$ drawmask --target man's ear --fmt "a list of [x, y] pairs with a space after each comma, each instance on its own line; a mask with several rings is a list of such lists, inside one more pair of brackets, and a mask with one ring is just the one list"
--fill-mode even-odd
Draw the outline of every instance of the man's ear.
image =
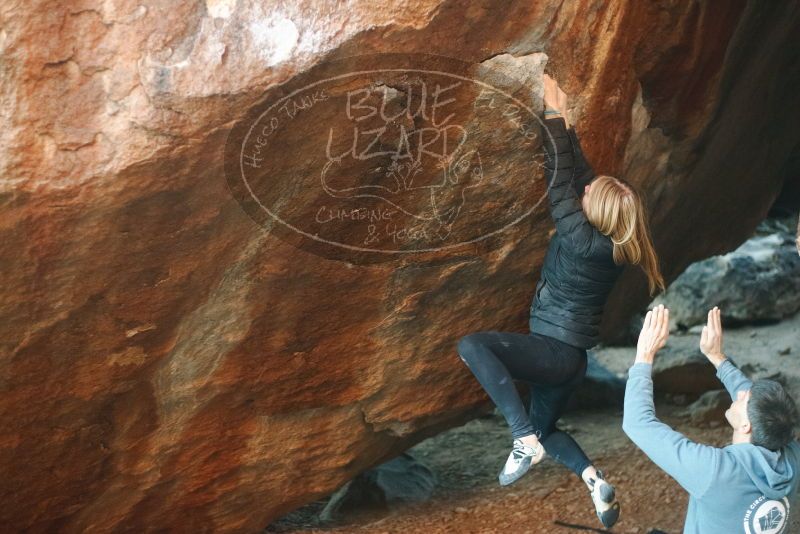
[[752, 430], [751, 425], [749, 420], [745, 420], [740, 426], [739, 430], [741, 434], [750, 434]]

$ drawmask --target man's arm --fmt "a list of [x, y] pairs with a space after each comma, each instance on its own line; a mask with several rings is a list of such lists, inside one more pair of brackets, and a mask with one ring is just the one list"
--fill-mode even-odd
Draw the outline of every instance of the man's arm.
[[737, 399], [737, 392], [743, 390], [748, 390], [752, 387], [752, 383], [729, 359], [725, 358], [717, 367], [717, 376], [723, 384], [733, 400]]
[[623, 430], [636, 445], [656, 464], [696, 498], [702, 497], [710, 488], [719, 462], [721, 453], [720, 449], [695, 443], [656, 418], [653, 400], [652, 364], [639, 362], [630, 367], [626, 388], [624, 404]]
[[700, 350], [717, 370], [717, 376], [722, 382], [733, 400], [736, 400], [738, 391], [747, 390], [752, 387], [752, 383], [725, 355], [722, 349], [723, 341], [723, 331], [721, 321], [721, 311], [717, 305], [708, 312], [707, 325], [703, 327], [700, 342]]
[[552, 140], [547, 134], [544, 139], [544, 146], [546, 155], [545, 166], [545, 176], [548, 186], [548, 193], [550, 210], [557, 230], [580, 254], [585, 255], [590, 250], [594, 237], [592, 227], [584, 213], [573, 183], [575, 159], [573, 146], [563, 117], [544, 119], [545, 126], [552, 136]]

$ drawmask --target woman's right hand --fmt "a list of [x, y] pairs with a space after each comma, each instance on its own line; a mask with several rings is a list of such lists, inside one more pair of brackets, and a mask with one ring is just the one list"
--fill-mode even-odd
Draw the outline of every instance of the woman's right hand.
[[[568, 125], [566, 114], [568, 98], [565, 92], [561, 89], [556, 81], [548, 75], [544, 73], [543, 77], [544, 93], [544, 98], [545, 110], [550, 109], [558, 111]], [[558, 117], [559, 115], [548, 114], [545, 118], [549, 118]]]

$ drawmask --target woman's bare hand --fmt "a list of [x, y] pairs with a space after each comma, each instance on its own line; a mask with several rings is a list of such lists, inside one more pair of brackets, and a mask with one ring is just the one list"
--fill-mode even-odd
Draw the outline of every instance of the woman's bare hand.
[[[544, 73], [543, 77], [544, 93], [544, 99], [545, 109], [550, 109], [558, 111], [569, 127], [568, 119], [566, 115], [568, 102], [568, 98], [565, 92], [561, 89], [556, 81], [548, 75]], [[558, 116], [549, 114], [549, 117]]]

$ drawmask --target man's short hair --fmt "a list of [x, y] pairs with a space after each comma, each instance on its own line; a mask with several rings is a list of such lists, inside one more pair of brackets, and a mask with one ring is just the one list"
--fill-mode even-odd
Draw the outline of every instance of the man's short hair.
[[758, 445], [774, 451], [781, 449], [792, 441], [799, 420], [797, 407], [794, 401], [781, 384], [773, 380], [761, 379], [753, 382], [750, 392], [750, 398], [748, 402], [747, 411], [751, 426], [752, 437], [751, 441], [754, 445]]

